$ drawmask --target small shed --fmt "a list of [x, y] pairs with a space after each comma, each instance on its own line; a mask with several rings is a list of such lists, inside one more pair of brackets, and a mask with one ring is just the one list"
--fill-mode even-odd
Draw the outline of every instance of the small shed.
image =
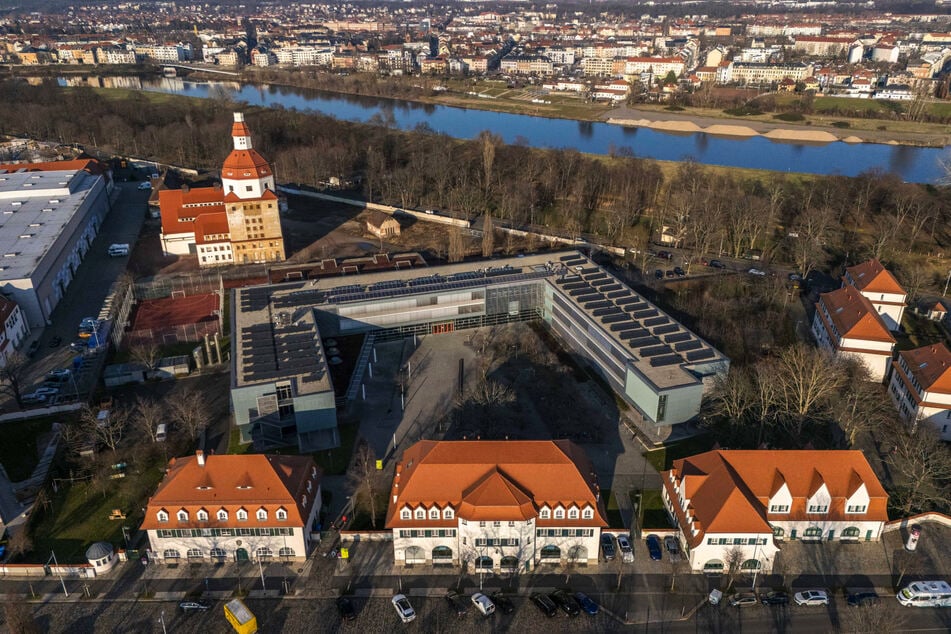
[[401, 232], [401, 227], [399, 221], [392, 216], [378, 211], [370, 211], [366, 218], [366, 223], [367, 231], [379, 238], [385, 238], [399, 236]]
[[103, 379], [106, 387], [114, 387], [126, 384], [135, 383], [145, 383], [147, 369], [144, 365], [137, 363], [125, 363], [123, 364], [115, 364], [106, 366], [103, 375]]
[[109, 571], [115, 566], [118, 561], [115, 551], [112, 545], [106, 542], [96, 542], [87, 549], [85, 556], [97, 576], [105, 573]]
[[187, 376], [191, 370], [191, 357], [188, 355], [179, 355], [181, 356], [165, 357], [159, 360], [154, 370], [149, 373], [150, 378], [161, 379], [166, 379], [175, 378], [181, 376]]
[[941, 322], [948, 314], [948, 310], [942, 301], [939, 300], [933, 304], [925, 305], [925, 314], [929, 320]]

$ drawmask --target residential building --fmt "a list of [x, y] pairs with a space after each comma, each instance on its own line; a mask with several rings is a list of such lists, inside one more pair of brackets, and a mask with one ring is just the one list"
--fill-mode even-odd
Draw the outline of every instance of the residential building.
[[264, 434], [274, 442], [298, 440], [301, 446], [337, 442], [334, 392], [324, 357], [322, 339], [367, 333], [386, 338], [443, 333], [520, 321], [541, 321], [615, 390], [619, 397], [641, 414], [645, 424], [659, 430], [696, 418], [705, 394], [729, 368], [728, 358], [579, 252], [571, 251], [480, 262], [466, 262], [425, 269], [418, 268], [360, 273], [356, 267], [342, 269], [343, 277], [328, 278], [297, 269], [292, 282], [236, 289], [232, 301], [232, 405], [242, 443]]
[[876, 259], [872, 259], [863, 263], [847, 268], [843, 277], [843, 286], [850, 285], [858, 289], [861, 294], [866, 297], [881, 317], [890, 331], [898, 331], [907, 302], [907, 294], [892, 274]]
[[91, 158], [57, 162], [0, 164], [0, 288], [3, 294], [20, 306], [29, 328], [41, 328], [47, 325], [53, 311], [65, 294], [110, 209], [109, 194], [113, 186], [107, 167]]
[[569, 441], [442, 441], [422, 440], [407, 449], [396, 466], [386, 524], [393, 533], [394, 563], [401, 564], [459, 565], [471, 561], [476, 571], [497, 572], [530, 571], [540, 565], [570, 562], [583, 565], [598, 563], [600, 531], [606, 526], [604, 506], [591, 462], [580, 447]]
[[771, 571], [782, 540], [837, 541], [878, 541], [887, 518], [887, 495], [861, 451], [773, 450], [716, 450], [674, 461], [671, 469], [662, 473], [662, 495], [666, 509], [675, 524], [692, 570], [707, 572], [723, 572], [733, 557], [739, 558], [741, 571]]
[[857, 40], [853, 37], [803, 36], [794, 37], [795, 42], [793, 46], [793, 50], [812, 56], [833, 57], [848, 51], [849, 47]]
[[284, 261], [284, 246], [279, 213], [278, 197], [274, 189], [274, 179], [269, 163], [253, 148], [250, 133], [241, 113], [234, 113], [232, 136], [234, 148], [223, 164], [221, 186], [203, 188], [162, 189], [158, 191], [162, 221], [161, 239], [163, 250], [167, 255], [197, 254], [200, 267], [207, 267], [238, 263]]
[[765, 84], [780, 81], [787, 77], [795, 81], [801, 81], [812, 74], [813, 68], [811, 64], [799, 63], [777, 64], [749, 62], [732, 62], [731, 81], [742, 84]]
[[0, 367], [4, 366], [11, 355], [20, 348], [21, 344], [31, 332], [26, 320], [18, 305], [10, 299], [0, 296], [0, 335]]
[[880, 315], [865, 296], [852, 286], [845, 286], [834, 291], [820, 295], [812, 325], [812, 333], [819, 346], [837, 354], [846, 354], [860, 360], [868, 370], [872, 380], [882, 382], [886, 376], [896, 342]]
[[676, 77], [682, 76], [686, 67], [683, 58], [679, 57], [631, 57], [626, 59], [624, 73], [625, 76], [636, 75], [646, 71], [651, 71], [654, 76], [663, 78], [672, 71]]
[[915, 424], [925, 422], [934, 426], [945, 441], [951, 441], [951, 352], [943, 342], [900, 352], [892, 363], [892, 374], [889, 386], [889, 393], [902, 418]]
[[195, 456], [170, 459], [166, 474], [147, 504], [141, 529], [147, 532], [150, 546], [150, 559], [167, 564], [191, 562], [219, 563], [249, 561], [304, 561], [319, 538], [314, 530], [321, 504], [321, 486], [320, 475], [312, 457], [253, 454], [231, 455], [204, 455], [200, 449]]

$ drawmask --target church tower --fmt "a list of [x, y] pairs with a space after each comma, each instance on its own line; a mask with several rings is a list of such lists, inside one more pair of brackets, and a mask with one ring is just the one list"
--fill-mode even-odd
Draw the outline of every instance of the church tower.
[[244, 120], [243, 113], [235, 112], [232, 130], [233, 149], [222, 166], [222, 183], [234, 263], [270, 262], [283, 261], [285, 256], [274, 177], [269, 164], [253, 147], [250, 132]]

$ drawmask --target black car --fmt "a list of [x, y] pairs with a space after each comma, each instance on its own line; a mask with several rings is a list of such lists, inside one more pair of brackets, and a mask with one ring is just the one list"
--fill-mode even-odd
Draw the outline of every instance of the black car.
[[607, 561], [613, 560], [616, 555], [616, 551], [613, 536], [608, 533], [602, 533], [600, 539], [601, 549], [603, 558]]
[[763, 605], [787, 605], [789, 602], [789, 597], [786, 593], [777, 591], [771, 591], [761, 595], [761, 601]]
[[651, 559], [657, 561], [662, 560], [662, 553], [659, 538], [655, 535], [651, 534], [646, 539], [646, 543], [649, 553]]
[[875, 592], [869, 591], [861, 591], [847, 594], [847, 604], [852, 607], [876, 605], [879, 601], [879, 597]]
[[576, 600], [568, 593], [562, 590], [557, 590], [549, 594], [549, 598], [569, 617], [575, 617], [579, 615], [581, 610]]
[[454, 590], [450, 590], [446, 593], [445, 598], [446, 602], [459, 618], [466, 615], [469, 607], [469, 602], [464, 597]]
[[557, 606], [548, 596], [542, 593], [533, 593], [530, 597], [531, 602], [544, 614], [548, 617], [553, 617], [557, 612]]
[[49, 342], [49, 347], [51, 348], [55, 348], [59, 346], [62, 342], [62, 337], [58, 336], [53, 336]]
[[665, 275], [667, 278], [671, 278], [675, 277], [675, 274], [673, 270], [669, 269], [667, 271], [666, 269]]
[[574, 598], [577, 602], [583, 611], [592, 616], [597, 614], [599, 610], [599, 607], [597, 603], [587, 595], [581, 592], [574, 593]]
[[675, 275], [679, 277], [685, 277], [686, 273], [682, 267], [678, 266], [673, 269]]
[[671, 536], [664, 537], [664, 545], [672, 560], [679, 560], [679, 543], [675, 537]]
[[342, 620], [349, 621], [356, 619], [357, 616], [355, 608], [351, 600], [345, 596], [339, 596], [335, 603], [338, 613]]
[[495, 605], [497, 610], [505, 614], [511, 614], [515, 608], [512, 600], [499, 591], [489, 596], [490, 598]]
[[660, 269], [656, 269], [654, 273], [655, 278], [658, 279], [663, 279], [664, 275], [663, 271]]
[[725, 267], [725, 266], [720, 260], [714, 259], [709, 262], [709, 266], [713, 268], [722, 269], [726, 268]]
[[665, 259], [669, 260], [673, 258], [673, 254], [667, 251], [663, 250], [657, 252], [657, 257], [663, 259]]

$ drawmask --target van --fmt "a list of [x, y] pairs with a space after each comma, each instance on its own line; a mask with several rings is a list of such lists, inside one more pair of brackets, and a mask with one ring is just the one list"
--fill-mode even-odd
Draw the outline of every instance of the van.
[[108, 254], [114, 257], [121, 256], [125, 256], [129, 255], [129, 244], [111, 244], [108, 249]]
[[165, 442], [167, 437], [167, 425], [163, 423], [157, 425], [155, 437], [155, 442]]

